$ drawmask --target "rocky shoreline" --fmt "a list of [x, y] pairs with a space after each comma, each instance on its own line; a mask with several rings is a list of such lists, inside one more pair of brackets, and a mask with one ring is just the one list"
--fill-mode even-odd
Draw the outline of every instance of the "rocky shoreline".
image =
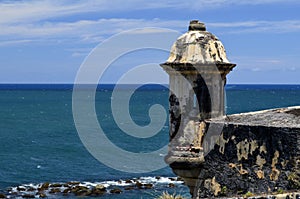
[[[0, 198], [55, 198], [55, 197], [59, 198], [71, 196], [80, 197], [99, 197], [103, 196], [107, 194], [119, 194], [124, 193], [131, 190], [141, 190], [154, 189], [157, 182], [161, 181], [166, 187], [170, 188], [174, 188], [179, 185], [183, 184], [180, 178], [172, 177], [161, 177], [157, 176], [152, 179], [158, 180], [155, 182], [145, 178], [136, 178], [124, 180], [112, 181], [108, 181], [100, 183], [95, 182], [95, 183], [73, 181], [62, 183], [51, 183], [47, 182], [36, 184], [26, 184], [15, 187], [8, 188], [4, 191], [0, 192]], [[244, 198], [253, 199], [300, 199], [300, 192], [278, 193], [268, 194], [256, 196], [249, 192], [246, 194], [234, 197], [214, 197], [212, 198], [227, 199], [246, 199]]]
[[120, 194], [127, 191], [132, 190], [138, 190], [153, 189], [157, 182], [164, 183], [166, 187], [170, 188], [174, 188], [178, 185], [183, 183], [181, 180], [175, 177], [161, 177], [157, 176], [152, 179], [146, 178], [136, 178], [124, 180], [112, 181], [108, 181], [100, 183], [94, 183], [73, 181], [62, 183], [52, 183], [46, 182], [38, 184], [27, 184], [8, 188], [4, 191], [0, 192], [0, 198], [47, 198], [51, 196], [55, 196], [60, 198], [65, 196], [92, 197], [98, 197], [102, 196], [106, 194]]

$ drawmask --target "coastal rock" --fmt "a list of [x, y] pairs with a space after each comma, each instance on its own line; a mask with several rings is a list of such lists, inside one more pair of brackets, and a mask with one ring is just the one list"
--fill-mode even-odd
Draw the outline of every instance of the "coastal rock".
[[71, 186], [78, 185], [81, 183], [77, 181], [71, 181], [69, 182], [65, 183], [69, 185]]
[[85, 196], [91, 193], [89, 189], [90, 188], [88, 188], [84, 186], [76, 186], [72, 188], [71, 191], [73, 193], [77, 196]]
[[[38, 184], [26, 184], [14, 187], [7, 188], [3, 194], [0, 194], [0, 198], [20, 198], [25, 197], [29, 198], [33, 196], [36, 198], [55, 198], [72, 197], [76, 196], [80, 197], [84, 197], [88, 196], [93, 197], [100, 197], [104, 195], [109, 193], [114, 194], [119, 194], [131, 190], [135, 190], [137, 193], [145, 189], [152, 189], [156, 184], [158, 179], [154, 177], [142, 177], [140, 178], [136, 178], [124, 180], [114, 181], [113, 183], [107, 182], [103, 182], [106, 184], [95, 184], [91, 182], [72, 182], [62, 183], [64, 182], [56, 183], [51, 183], [47, 182]], [[167, 181], [172, 181], [174, 187], [177, 182], [175, 177], [169, 178], [160, 177], [161, 181], [164, 186], [168, 186]], [[127, 183], [125, 184], [125, 180]], [[179, 182], [180, 184], [183, 182]]]
[[67, 194], [71, 192], [71, 189], [69, 188], [65, 189], [61, 192], [64, 194]]
[[32, 187], [30, 187], [26, 190], [29, 192], [33, 192], [36, 191], [36, 188]]
[[151, 189], [153, 186], [153, 184], [148, 183], [143, 185], [145, 189]]
[[60, 193], [62, 191], [58, 188], [53, 188], [51, 189], [50, 189], [49, 193], [52, 194]]
[[50, 184], [49, 182], [46, 182], [42, 184], [40, 188], [43, 189], [48, 189]]
[[95, 189], [102, 190], [100, 191], [105, 191], [106, 189], [106, 187], [105, 186], [101, 184], [97, 184], [95, 187]]
[[48, 196], [44, 193], [39, 193], [38, 196], [39, 194], [39, 198], [46, 198]]
[[98, 196], [102, 195], [106, 193], [106, 190], [105, 189], [101, 189], [93, 188], [91, 194], [91, 196]]
[[26, 194], [22, 195], [22, 198], [35, 198], [35, 196], [31, 194]]
[[137, 188], [141, 189], [143, 186], [143, 184], [138, 181], [136, 181], [135, 186], [136, 184]]
[[92, 188], [90, 195], [93, 196], [98, 196], [102, 195], [106, 193], [106, 188], [105, 186], [101, 184], [97, 184], [94, 188]]
[[53, 183], [55, 184], [50, 184], [50, 187], [54, 187], [59, 188], [57, 187], [62, 187], [64, 185], [57, 183]]
[[133, 183], [133, 181], [129, 179], [128, 179], [124, 181], [126, 182], [124, 183], [129, 183], [127, 184], [132, 183]]
[[123, 189], [128, 190], [132, 190], [136, 188], [133, 186], [128, 186]]
[[17, 187], [17, 191], [21, 192], [22, 191], [26, 191], [26, 188], [22, 187]]
[[109, 193], [118, 194], [122, 193], [122, 190], [118, 188], [115, 188], [109, 191], [111, 192]]

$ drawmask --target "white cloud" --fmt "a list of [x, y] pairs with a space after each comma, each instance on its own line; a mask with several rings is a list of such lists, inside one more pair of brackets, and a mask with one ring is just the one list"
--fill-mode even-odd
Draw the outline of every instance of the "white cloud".
[[[154, 19], [155, 20], [133, 19], [101, 19], [97, 20], [82, 20], [74, 22], [48, 22], [40, 24], [41, 23], [31, 24], [19, 24], [12, 26], [8, 26], [0, 23], [0, 37], [16, 38], [41, 39], [60, 38], [78, 40], [82, 42], [98, 42], [111, 35], [125, 30], [138, 28], [149, 27], [158, 27], [178, 29], [180, 27], [187, 27], [186, 21], [181, 21], [177, 20], [171, 21], [165, 21]], [[147, 34], [141, 31], [140, 33]]]
[[74, 57], [85, 57], [91, 52], [92, 48], [72, 48], [70, 49], [64, 49], [67, 51], [72, 53], [71, 56]]
[[[0, 40], [20, 41], [18, 42], [1, 42], [1, 45], [11, 45], [33, 40], [43, 40], [56, 39], [77, 41], [89, 43], [97, 43], [111, 35], [121, 31], [135, 28], [152, 27], [159, 27], [180, 30], [186, 30], [188, 25], [186, 20], [168, 20], [152, 19], [118, 18], [91, 20], [64, 21], [58, 17], [69, 16], [90, 12], [118, 12], [142, 9], [155, 9], [159, 8], [178, 9], [193, 9], [212, 8], [220, 6], [235, 5], [258, 4], [283, 3], [299, 3], [300, 1], [296, 0], [245, 0], [241, 1], [237, 0], [203, 0], [199, 1], [189, 0], [185, 1], [179, 0], [156, 0], [152, 1], [136, 0], [127, 1], [125, 4], [123, 0], [79, 0], [75, 1], [61, 0], [40, 0], [38, 1], [28, 0], [26, 1], [5, 1], [0, 4]], [[252, 33], [271, 32], [275, 33], [300, 32], [300, 20], [290, 20], [288, 21], [266, 21], [218, 22], [207, 23], [208, 28], [222, 28], [222, 33]]]
[[65, 16], [90, 12], [117, 12], [137, 10], [154, 9], [164, 8], [173, 9], [188, 9], [195, 10], [220, 8], [218, 6], [247, 5], [269, 4], [273, 3], [291, 3], [295, 4], [300, 2], [297, 0], [228, 0], [200, 0], [202, 1], [188, 0], [184, 1], [180, 0], [156, 0], [152, 1], [138, 0], [132, 0], [124, 2], [123, 0], [79, 0], [75, 1], [61, 0], [41, 0], [37, 1], [31, 0], [25, 1], [5, 1], [0, 4], [0, 24], [25, 23], [29, 23]]
[[[0, 36], [10, 40], [25, 40], [23, 41], [38, 39], [49, 39], [53, 38], [65, 40], [74, 40], [87, 43], [97, 43], [110, 36], [125, 30], [146, 27], [155, 27], [168, 28], [178, 30], [184, 30], [187, 28], [188, 22], [184, 20], [166, 20], [152, 19], [154, 20], [138, 19], [113, 18], [111, 19], [87, 20], [83, 20], [72, 22], [50, 22], [26, 24], [17, 24], [13, 26], [4, 24], [0, 24]], [[213, 28], [217, 29], [221, 28], [220, 32], [224, 34], [241, 33], [271, 33], [273, 34], [291, 32], [300, 32], [300, 20], [289, 20], [287, 21], [256, 21], [234, 22], [227, 22], [223, 23], [219, 22], [209, 23], [206, 24], [208, 28]]]
[[181, 1], [172, 1], [168, 0], [164, 1], [153, 1], [135, 0], [127, 1], [125, 4], [123, 0], [80, 0], [76, 1], [58, 0], [40, 0], [38, 1], [29, 0], [25, 1], [8, 1], [0, 4], [0, 24], [25, 23], [29, 23], [56, 18], [63, 16], [66, 16], [91, 12], [115, 12], [135, 10], [149, 9], [166, 8], [188, 6], [179, 2]]
[[19, 40], [14, 40], [0, 41], [0, 46], [9, 46], [13, 45], [11, 46], [17, 45], [24, 44], [32, 42], [32, 40], [26, 39], [23, 39]]
[[282, 21], [253, 21], [235, 22], [215, 23], [208, 23], [207, 25], [211, 27], [222, 28], [226, 28], [228, 29], [223, 31], [230, 33], [261, 33], [268, 32], [277, 33], [298, 32], [300, 31], [300, 20], [284, 20]]

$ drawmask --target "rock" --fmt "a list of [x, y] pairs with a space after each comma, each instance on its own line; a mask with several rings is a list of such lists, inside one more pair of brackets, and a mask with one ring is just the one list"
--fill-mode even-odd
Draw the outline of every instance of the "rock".
[[133, 181], [128, 179], [129, 180], [125, 180], [125, 183], [133, 183]]
[[77, 191], [73, 193], [77, 196], [86, 196], [87, 190], [77, 190]]
[[22, 195], [22, 198], [35, 198], [35, 196], [31, 194], [26, 194]]
[[111, 192], [109, 193], [118, 194], [122, 193], [122, 190], [118, 188], [115, 188], [109, 191]]
[[174, 180], [177, 181], [183, 181], [183, 178], [182, 177], [178, 177]]
[[70, 193], [64, 193], [61, 195], [66, 196], [70, 195], [68, 194]]
[[140, 189], [143, 187], [143, 184], [138, 181], [136, 181], [135, 185]]
[[93, 188], [91, 192], [91, 196], [97, 196], [102, 195], [106, 193], [106, 192], [105, 188], [103, 191], [103, 189], [99, 189]]
[[40, 188], [43, 189], [48, 189], [50, 184], [49, 182], [46, 182], [42, 184]]
[[106, 187], [105, 186], [101, 184], [97, 184], [91, 191], [91, 196], [97, 196], [102, 195], [106, 193]]
[[173, 188], [175, 187], [175, 184], [173, 183], [169, 183], [168, 187]]
[[55, 184], [51, 184], [50, 187], [57, 187], [55, 188], [59, 187], [62, 187], [64, 185], [57, 183], [53, 183]]
[[26, 190], [30, 192], [36, 191], [36, 188], [32, 187], [30, 187]]
[[158, 180], [162, 178], [160, 176], [156, 176], [156, 177], [154, 178]]
[[72, 190], [68, 188], [64, 190], [63, 189], [62, 193], [70, 193], [71, 191]]
[[136, 188], [133, 186], [129, 186], [124, 188], [126, 190], [132, 190]]
[[71, 181], [69, 182], [65, 183], [72, 186], [76, 185], [79, 185], [81, 183], [77, 181]]
[[17, 187], [17, 191], [22, 192], [22, 191], [26, 191], [27, 190], [23, 187]]
[[88, 196], [92, 194], [92, 191], [88, 189], [81, 189], [76, 192], [75, 193], [76, 196]]
[[91, 194], [91, 192], [87, 187], [83, 186], [77, 186], [71, 189], [71, 191], [77, 196], [88, 196], [86, 195]]
[[147, 183], [149, 184], [144, 184], [144, 188], [147, 189], [151, 189], [153, 186], [153, 184]]
[[97, 184], [95, 187], [95, 189], [97, 189], [105, 191], [106, 189], [106, 187], [105, 186], [101, 184]]
[[44, 198], [48, 196], [44, 193], [39, 193], [38, 196], [39, 194], [39, 198]]
[[49, 192], [50, 194], [54, 194], [59, 193], [62, 191], [58, 188], [52, 188]]
[[16, 196], [20, 194], [17, 192], [11, 192], [10, 195], [15, 195]]
[[0, 198], [6, 198], [6, 195], [2, 193], [0, 193]]
[[74, 188], [73, 186], [71, 190], [75, 190], [88, 189], [87, 187], [83, 186], [74, 186]]

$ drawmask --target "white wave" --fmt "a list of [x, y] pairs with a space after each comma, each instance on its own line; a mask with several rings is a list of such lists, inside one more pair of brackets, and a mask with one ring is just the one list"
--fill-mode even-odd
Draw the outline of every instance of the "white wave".
[[[76, 185], [69, 184], [69, 186], [84, 186], [90, 189], [97, 186], [98, 185], [103, 185], [107, 190], [108, 193], [111, 187], [118, 187], [135, 186], [138, 182], [142, 184], [151, 184], [154, 186], [164, 185], [171, 184], [169, 183], [180, 185], [178, 184], [183, 184], [183, 181], [178, 181], [176, 177], [155, 177], [147, 176], [149, 177], [131, 178], [133, 179], [121, 180], [102, 181], [96, 182], [90, 182], [86, 181], [80, 182]], [[24, 194], [31, 194], [35, 195], [36, 190], [44, 184], [42, 183], [37, 184], [31, 183], [28, 184], [24, 184], [16, 187], [12, 187], [10, 192], [9, 190], [10, 195], [11, 194], [15, 192], [17, 193]], [[56, 188], [60, 189], [61, 192], [68, 188], [64, 186], [67, 182], [63, 182], [57, 183], [51, 182], [48, 190], [46, 193], [52, 188], [54, 188], [50, 185], [56, 184], [60, 184], [62, 186]]]

